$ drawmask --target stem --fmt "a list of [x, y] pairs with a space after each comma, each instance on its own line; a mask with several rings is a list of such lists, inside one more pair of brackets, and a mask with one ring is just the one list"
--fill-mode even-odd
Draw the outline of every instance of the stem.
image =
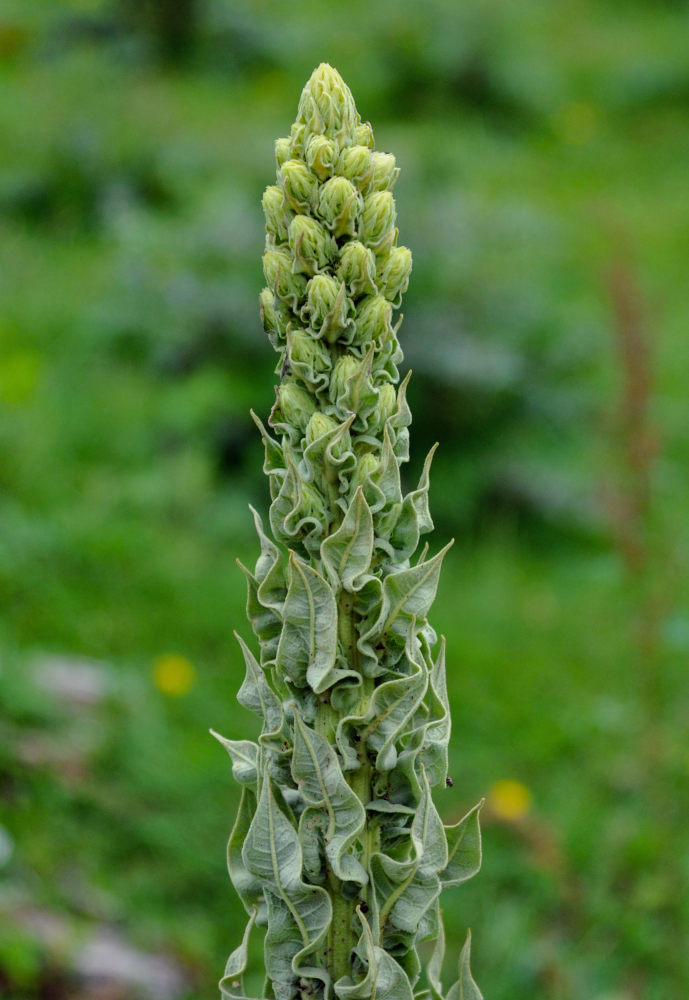
[[[358, 939], [354, 924], [355, 911], [360, 902], [359, 898], [349, 899], [342, 894], [339, 882], [330, 874], [329, 878], [333, 915], [328, 938], [328, 961], [333, 982], [350, 972], [350, 954]], [[342, 590], [338, 604], [338, 625], [339, 635], [348, 661], [353, 670], [361, 672], [360, 658], [357, 643], [358, 636], [354, 619], [353, 596]], [[345, 775], [352, 789], [365, 807], [372, 795], [371, 785], [372, 771], [371, 764], [365, 756], [366, 752], [362, 745], [360, 752], [364, 757], [358, 769]], [[362, 836], [364, 849], [361, 861], [365, 869], [369, 870], [370, 856], [377, 847], [377, 823], [374, 831], [368, 822]], [[319, 713], [318, 725], [325, 731], [324, 735], [334, 732], [341, 717], [328, 703]], [[361, 698], [357, 714], [364, 714], [367, 710], [374, 683], [372, 678], [362, 677]], [[365, 888], [363, 894], [368, 895]]]

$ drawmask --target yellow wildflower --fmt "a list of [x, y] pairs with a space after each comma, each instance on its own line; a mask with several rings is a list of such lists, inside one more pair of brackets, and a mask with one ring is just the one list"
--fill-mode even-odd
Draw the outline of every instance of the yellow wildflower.
[[531, 808], [532, 796], [530, 791], [525, 785], [518, 781], [510, 779], [502, 779], [493, 784], [488, 797], [488, 802], [491, 810], [498, 819], [509, 821], [516, 821], [525, 817]]
[[172, 697], [184, 696], [190, 690], [194, 683], [196, 674], [195, 669], [191, 662], [182, 655], [174, 653], [167, 653], [155, 658], [153, 665], [153, 676], [155, 685], [162, 693]]

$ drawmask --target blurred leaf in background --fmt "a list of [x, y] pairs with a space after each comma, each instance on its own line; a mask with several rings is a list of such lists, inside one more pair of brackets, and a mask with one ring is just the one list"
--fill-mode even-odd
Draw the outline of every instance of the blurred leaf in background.
[[[242, 676], [230, 633], [244, 621], [244, 588], [233, 558], [253, 559], [246, 503], [267, 507], [261, 448], [247, 410], [270, 411], [274, 360], [259, 324], [261, 193], [273, 174], [273, 138], [286, 126], [313, 65], [328, 59], [348, 80], [381, 148], [394, 148], [403, 170], [394, 193], [415, 264], [401, 336], [412, 376], [412, 482], [427, 448], [438, 439], [431, 504], [440, 534], [458, 536], [433, 623], [448, 635], [454, 786], [441, 804], [444, 820], [459, 819], [479, 795], [487, 796], [484, 870], [476, 881], [444, 901], [457, 952], [467, 924], [475, 928], [475, 967], [487, 997], [660, 1000], [688, 992], [688, 959], [686, 668], [689, 634], [686, 504], [689, 439], [686, 416], [689, 104], [685, 0], [564, 0], [560, 4], [389, 0], [331, 5], [213, 0], [39, 0], [7, 0], [0, 14], [0, 602], [0, 990], [10, 998], [94, 996], [93, 962], [143, 970], [140, 976], [108, 986], [116, 997], [208, 997], [238, 931], [238, 907], [224, 869], [224, 842], [235, 805], [225, 761], [206, 733], [209, 727], [251, 736], [251, 719], [238, 716], [234, 697]], [[625, 302], [643, 301], [643, 364], [650, 375], [640, 424], [624, 417], [635, 370], [622, 350]], [[630, 443], [649, 433], [659, 442], [643, 465], [629, 464]], [[643, 542], [643, 558], [631, 568], [624, 542], [631, 530]], [[632, 502], [641, 482], [649, 494], [641, 509]], [[615, 293], [607, 276], [623, 267]]]

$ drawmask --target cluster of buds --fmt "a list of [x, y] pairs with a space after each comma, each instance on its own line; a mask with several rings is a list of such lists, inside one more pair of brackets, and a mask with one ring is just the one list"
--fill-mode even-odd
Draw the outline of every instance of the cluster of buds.
[[[265, 191], [266, 247], [263, 263], [267, 286], [259, 295], [263, 325], [279, 356], [277, 397], [266, 428], [258, 419], [271, 491], [270, 535], [255, 513], [261, 552], [253, 572], [247, 569], [248, 615], [259, 645], [258, 657], [240, 640], [247, 672], [238, 701], [263, 719], [259, 741], [222, 739], [243, 789], [239, 813], [229, 844], [229, 873], [249, 916], [244, 942], [230, 955], [220, 989], [226, 998], [240, 998], [252, 926], [265, 926], [266, 998], [364, 1000], [374, 997], [442, 999], [441, 969], [445, 944], [438, 899], [442, 887], [459, 885], [477, 871], [481, 860], [477, 806], [454, 826], [444, 827], [433, 802], [432, 788], [446, 785], [450, 723], [443, 648], [428, 620], [446, 547], [431, 558], [419, 539], [433, 528], [428, 506], [430, 454], [416, 489], [403, 493], [399, 468], [408, 458], [410, 413], [398, 369], [402, 358], [395, 315], [408, 284], [412, 261], [409, 249], [399, 245], [392, 188], [399, 172], [393, 155], [375, 151], [372, 128], [360, 120], [350, 91], [336, 71], [323, 63], [305, 86], [290, 136], [276, 141], [277, 182]], [[468, 938], [459, 958], [459, 978], [447, 997], [481, 1000], [470, 972]], [[422, 972], [418, 945], [435, 940], [432, 958]]]

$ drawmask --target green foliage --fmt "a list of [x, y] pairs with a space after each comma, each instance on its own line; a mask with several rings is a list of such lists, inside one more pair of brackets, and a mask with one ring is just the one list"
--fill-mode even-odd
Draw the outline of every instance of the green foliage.
[[[394, 314], [407, 287], [411, 265], [410, 250], [397, 244], [396, 211], [391, 189], [399, 173], [392, 155], [375, 151], [371, 127], [360, 122], [351, 93], [335, 70], [322, 63], [305, 86], [290, 137], [276, 140], [278, 182], [263, 198], [267, 232], [261, 312], [265, 329], [279, 355], [277, 398], [268, 422], [276, 438], [257, 420], [265, 448], [265, 470], [270, 480], [272, 541], [255, 515], [261, 550], [254, 572], [247, 571], [248, 615], [260, 647], [260, 666], [241, 639], [247, 669], [238, 700], [263, 718], [259, 743], [220, 739], [232, 758], [234, 776], [244, 788], [238, 818], [229, 844], [230, 874], [250, 917], [243, 942], [230, 957], [220, 989], [227, 998], [239, 997], [251, 928], [265, 926], [266, 995], [280, 1000], [318, 996], [355, 1000], [377, 997], [412, 998], [421, 973], [419, 945], [437, 938], [439, 951], [427, 979], [438, 997], [443, 935], [438, 898], [442, 886], [458, 885], [479, 870], [478, 806], [458, 824], [445, 829], [433, 802], [430, 786], [445, 785], [450, 728], [443, 645], [436, 660], [432, 653], [437, 637], [428, 620], [447, 546], [431, 559], [419, 539], [433, 528], [427, 501], [430, 454], [417, 489], [403, 495], [399, 467], [408, 460], [410, 412], [398, 369], [402, 357]], [[447, 997], [481, 999], [469, 971], [469, 941], [461, 954], [459, 979]]]

